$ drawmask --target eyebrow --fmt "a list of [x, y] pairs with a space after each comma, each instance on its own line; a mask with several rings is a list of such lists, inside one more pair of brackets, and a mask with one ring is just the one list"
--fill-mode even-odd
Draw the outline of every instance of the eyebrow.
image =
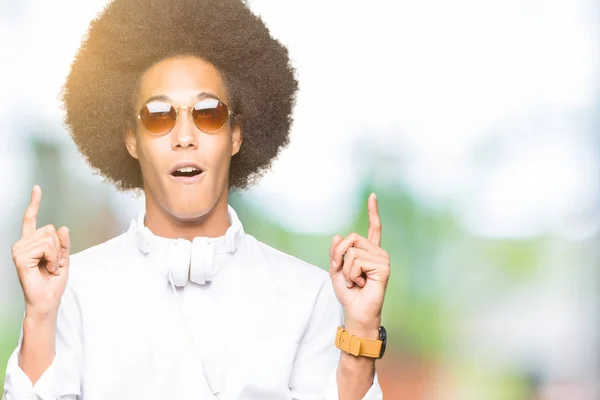
[[[171, 103], [174, 101], [168, 96], [164, 95], [155, 95], [147, 99], [144, 104], [151, 103], [149, 102], [156, 101], [163, 101]], [[197, 101], [208, 98], [212, 98], [221, 101], [217, 96], [211, 93], [205, 92], [201, 92], [197, 94], [193, 97], [193, 101]]]

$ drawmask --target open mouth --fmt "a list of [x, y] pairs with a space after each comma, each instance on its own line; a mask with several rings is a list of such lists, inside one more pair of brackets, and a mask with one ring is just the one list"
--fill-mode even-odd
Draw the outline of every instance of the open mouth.
[[193, 177], [198, 175], [204, 172], [200, 169], [196, 167], [190, 166], [186, 166], [188, 167], [182, 167], [174, 170], [171, 174], [172, 176], [177, 177]]

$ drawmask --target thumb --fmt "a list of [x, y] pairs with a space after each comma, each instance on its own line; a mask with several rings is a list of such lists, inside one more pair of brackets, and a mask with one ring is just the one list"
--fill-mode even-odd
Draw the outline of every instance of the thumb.
[[67, 263], [70, 252], [70, 239], [69, 232], [68, 228], [63, 226], [57, 230], [57, 234], [59, 238], [60, 244], [62, 251], [63, 258]]

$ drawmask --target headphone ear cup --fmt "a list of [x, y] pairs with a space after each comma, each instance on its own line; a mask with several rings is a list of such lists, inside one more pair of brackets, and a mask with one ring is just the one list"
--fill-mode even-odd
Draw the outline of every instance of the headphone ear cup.
[[182, 239], [178, 239], [171, 245], [170, 252], [170, 256], [167, 262], [169, 262], [168, 271], [170, 278], [175, 286], [185, 286], [189, 280], [190, 268], [190, 261], [191, 243]]

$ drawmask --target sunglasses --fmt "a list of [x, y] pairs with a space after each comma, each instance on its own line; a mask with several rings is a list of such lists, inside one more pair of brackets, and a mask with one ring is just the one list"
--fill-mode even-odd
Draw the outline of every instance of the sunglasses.
[[214, 98], [207, 98], [199, 101], [192, 107], [184, 106], [176, 108], [167, 102], [163, 101], [153, 101], [146, 104], [140, 111], [137, 117], [148, 132], [154, 135], [164, 135], [168, 133], [175, 127], [180, 109], [185, 108], [189, 108], [195, 125], [198, 129], [206, 133], [213, 133], [219, 131], [228, 121], [232, 113], [224, 103]]

